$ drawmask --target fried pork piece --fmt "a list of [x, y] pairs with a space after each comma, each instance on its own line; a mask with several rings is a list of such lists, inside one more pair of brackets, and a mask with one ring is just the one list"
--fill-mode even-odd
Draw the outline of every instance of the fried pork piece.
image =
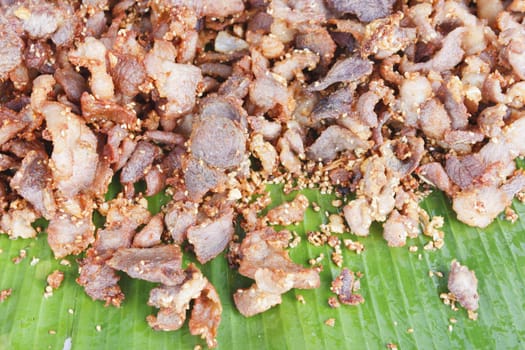
[[69, 198], [63, 197], [57, 197], [57, 203], [60, 209], [57, 212], [54, 217], [50, 219], [47, 231], [48, 235], [47, 240], [56, 258], [61, 258], [71, 254], [76, 255], [84, 251], [94, 240], [93, 209], [93, 199], [91, 195], [83, 194], [78, 194], [74, 197]]
[[1, 231], [8, 234], [10, 238], [30, 238], [34, 237], [38, 234], [31, 225], [38, 217], [37, 212], [23, 200], [19, 200], [11, 202], [10, 208], [7, 212], [1, 211], [0, 226]]
[[[525, 187], [525, 175], [521, 172], [513, 173], [515, 169], [514, 156], [525, 155], [525, 147], [518, 136], [525, 131], [525, 118], [521, 117], [510, 124], [503, 130], [501, 135], [483, 146], [479, 152], [470, 156], [476, 160], [473, 167], [472, 160], [465, 164], [459, 164], [463, 167], [458, 170], [466, 171], [473, 180], [472, 184], [458, 182], [466, 186], [462, 191], [458, 191], [453, 197], [453, 208], [457, 215], [459, 220], [472, 226], [485, 227], [489, 225], [497, 215], [510, 205], [513, 197]], [[450, 166], [450, 175], [452, 179], [457, 178], [456, 173], [459, 168]]]
[[146, 81], [146, 71], [142, 61], [139, 57], [135, 57], [131, 54], [123, 54], [118, 56], [118, 62], [111, 70], [111, 75], [112, 75], [116, 90], [119, 91], [128, 98], [133, 98], [140, 92], [139, 87]]
[[187, 230], [197, 222], [198, 207], [195, 203], [189, 202], [182, 203], [172, 202], [164, 217], [164, 222], [168, 231], [176, 244], [181, 244], [186, 238]]
[[306, 268], [292, 262], [286, 250], [290, 236], [289, 232], [283, 231], [278, 233], [268, 227], [260, 230], [249, 232], [241, 244], [240, 249], [241, 258], [239, 268], [239, 273], [255, 280], [255, 284], [249, 289], [236, 291], [233, 298], [240, 313], [246, 316], [251, 316], [264, 311], [281, 302], [280, 295], [293, 288], [308, 289], [317, 288], [320, 284], [319, 271]]
[[163, 215], [159, 213], [153, 217], [151, 219], [141, 231], [134, 236], [132, 246], [140, 248], [148, 248], [157, 245], [161, 243], [161, 238], [164, 228]]
[[18, 113], [6, 107], [0, 106], [0, 144], [3, 144], [12, 139], [16, 137], [16, 135], [23, 131], [29, 124], [31, 120], [26, 120], [24, 113]]
[[479, 156], [475, 154], [470, 154], [460, 158], [456, 156], [451, 156], [447, 158], [445, 165], [446, 172], [450, 178], [450, 180], [462, 189], [465, 189], [471, 186], [473, 182], [481, 176], [485, 172], [486, 168]]
[[525, 79], [525, 70], [524, 66], [525, 60], [525, 51], [524, 47], [525, 43], [525, 30], [522, 25], [513, 18], [509, 12], [502, 12], [497, 18], [498, 26], [501, 31], [497, 40], [503, 45], [503, 54], [512, 68], [515, 74], [521, 79]]
[[185, 319], [185, 312], [179, 312], [172, 308], [161, 308], [156, 315], [150, 315], [145, 318], [151, 328], [158, 331], [174, 331], [180, 329], [184, 323]]
[[266, 292], [259, 288], [257, 284], [253, 284], [250, 288], [237, 290], [234, 295], [234, 301], [237, 308], [242, 315], [246, 317], [250, 317], [268, 310], [272, 307], [281, 303], [282, 301], [281, 294], [277, 294], [269, 292]]
[[[224, 17], [242, 12], [244, 9], [244, 2], [241, 0], [223, 0], [219, 1], [213, 0], [202, 0], [200, 9], [202, 16], [217, 17]], [[195, 3], [196, 4], [200, 3], [197, 0]]]
[[117, 270], [124, 271], [133, 278], [141, 279], [152, 282], [159, 282], [169, 286], [177, 285], [184, 277], [181, 270], [182, 256], [179, 246], [172, 244], [149, 248], [122, 248], [116, 251], [111, 259], [107, 261], [108, 266]]
[[287, 118], [291, 112], [288, 104], [292, 102], [292, 97], [287, 89], [286, 81], [271, 73], [268, 68], [269, 62], [261, 53], [256, 50], [251, 50], [252, 64], [252, 69], [255, 79], [249, 85], [249, 98], [252, 103], [259, 108], [261, 114], [272, 109], [282, 109], [282, 114]]
[[107, 265], [107, 260], [112, 257], [114, 252], [118, 249], [131, 247], [130, 246], [137, 227], [146, 222], [151, 216], [147, 209], [142, 206], [122, 198], [117, 198], [109, 202], [109, 208], [106, 215], [106, 222], [104, 228], [98, 231], [96, 238], [91, 248], [87, 250], [86, 258], [80, 262], [80, 276], [76, 281], [84, 288], [86, 292], [92, 299], [105, 301], [107, 305], [111, 304], [118, 307], [124, 298], [124, 296], [120, 288], [117, 284], [120, 278], [114, 269]]
[[319, 56], [313, 52], [307, 49], [301, 50], [296, 50], [287, 58], [275, 63], [272, 71], [282, 77], [288, 81], [291, 81], [295, 76], [300, 80], [304, 80], [302, 72], [304, 69], [313, 70], [317, 65], [319, 61]]
[[195, 106], [197, 85], [202, 81], [202, 75], [200, 69], [194, 65], [174, 63], [176, 54], [175, 47], [169, 42], [160, 40], [156, 40], [153, 49], [146, 56], [144, 62], [148, 76], [154, 80], [157, 89], [160, 97], [167, 99], [164, 118], [161, 120], [165, 129], [172, 130], [175, 126], [175, 119], [190, 111]]
[[193, 245], [198, 261], [203, 264], [211, 260], [223, 251], [227, 246], [232, 238], [234, 232], [233, 215], [233, 209], [229, 209], [224, 213], [220, 214], [217, 218], [209, 219], [195, 226], [190, 227], [187, 231], [187, 237], [189, 242]]
[[190, 138], [190, 145], [191, 153], [195, 159], [204, 161], [210, 166], [225, 169], [237, 167], [243, 159], [246, 151], [246, 141], [241, 129], [235, 125], [233, 121], [222, 115], [211, 115], [207, 116], [201, 116], [200, 120], [194, 125], [192, 134]]
[[416, 221], [415, 222], [408, 217], [400, 214], [398, 210], [393, 210], [390, 214], [388, 218], [385, 222], [383, 226], [383, 237], [387, 242], [388, 246], [393, 247], [400, 247], [406, 245], [406, 239], [410, 236], [414, 236], [413, 232], [415, 231], [415, 235], [417, 236], [417, 226], [420, 222]]
[[111, 99], [114, 95], [114, 86], [113, 81], [107, 70], [106, 59], [107, 49], [101, 41], [93, 37], [86, 37], [84, 42], [79, 44], [76, 50], [69, 52], [69, 58], [72, 64], [88, 68], [91, 74], [91, 78], [89, 84], [93, 94], [98, 99]]
[[369, 22], [376, 19], [388, 16], [392, 11], [395, 1], [391, 0], [367, 0], [363, 1], [349, 0], [327, 0], [327, 5], [337, 13], [341, 15], [349, 13], [357, 16], [362, 22]]
[[259, 134], [255, 134], [252, 138], [250, 145], [250, 150], [253, 156], [257, 157], [261, 162], [262, 170], [267, 174], [272, 174], [276, 170], [278, 163], [278, 156], [277, 152], [271, 143], [263, 141], [263, 136]]
[[22, 63], [22, 51], [24, 48], [24, 43], [16, 33], [2, 20], [0, 23], [0, 38], [1, 36], [0, 45], [0, 81], [3, 81], [7, 78], [9, 73]]
[[276, 19], [287, 22], [290, 27], [298, 26], [302, 28], [310, 26], [326, 20], [328, 15], [328, 10], [322, 0], [276, 0], [269, 3], [269, 10], [276, 21]]
[[214, 288], [211, 284], [202, 274], [195, 265], [190, 264], [183, 274], [183, 279], [177, 285], [171, 286], [167, 286], [163, 285], [151, 290], [148, 305], [154, 306], [160, 309], [156, 316], [152, 315], [147, 317], [148, 324], [155, 330], [159, 330], [170, 331], [179, 329], [183, 324], [186, 318], [186, 312], [190, 307], [190, 302], [195, 299], [191, 314], [189, 327], [192, 334], [201, 336], [206, 339], [209, 348], [217, 346], [216, 336], [218, 327], [221, 319], [222, 307], [220, 300]]
[[101, 259], [105, 260], [111, 257], [116, 250], [122, 248], [129, 248], [135, 235], [137, 229], [140, 225], [148, 223], [151, 217], [149, 211], [143, 206], [123, 198], [117, 198], [108, 202], [109, 208], [106, 215], [106, 221], [103, 229], [99, 230], [95, 241], [93, 244], [91, 253]]
[[442, 48], [429, 60], [425, 62], [414, 63], [405, 61], [401, 63], [400, 67], [401, 71], [406, 72], [424, 71], [425, 72], [433, 71], [440, 72], [453, 69], [458, 64], [462, 61], [465, 52], [462, 48], [461, 45], [465, 31], [465, 27], [459, 27], [452, 31], [444, 38]]
[[120, 105], [114, 102], [96, 99], [94, 96], [84, 92], [81, 96], [80, 100], [82, 112], [82, 116], [87, 120], [85, 121], [96, 124], [100, 122], [110, 121], [119, 124], [124, 124], [129, 128], [134, 128], [137, 118], [134, 111]]
[[473, 226], [484, 228], [490, 224], [506, 207], [510, 206], [515, 195], [525, 188], [525, 174], [521, 173], [513, 177], [506, 183], [498, 187], [497, 185], [485, 184], [479, 186], [475, 186], [464, 191], [458, 192], [453, 198], [453, 208], [456, 212], [459, 220]]
[[478, 281], [475, 275], [474, 271], [469, 270], [466, 266], [463, 266], [454, 259], [451, 264], [451, 268], [448, 280], [448, 288], [450, 292], [463, 307], [470, 311], [476, 311], [479, 306], [479, 295], [477, 291]]
[[316, 91], [320, 91], [325, 89], [334, 83], [343, 82], [350, 82], [357, 81], [371, 74], [373, 69], [373, 64], [371, 61], [363, 59], [357, 56], [352, 56], [337, 62], [331, 67], [326, 76], [311, 85], [309, 89]]
[[11, 188], [15, 190], [35, 208], [37, 212], [49, 220], [55, 215], [56, 209], [55, 199], [51, 183], [52, 179], [50, 170], [48, 166], [48, 160], [46, 156], [40, 152], [34, 151], [30, 151], [22, 161], [20, 168], [13, 177], [10, 183]]
[[337, 294], [339, 301], [344, 304], [351, 305], [356, 305], [364, 303], [364, 298], [359, 294], [354, 293], [360, 289], [360, 285], [359, 280], [356, 279], [354, 272], [346, 268], [343, 268], [340, 275], [333, 280], [331, 284], [331, 291]]
[[203, 199], [202, 198], [208, 191], [212, 190], [220, 193], [223, 189], [223, 186], [226, 181], [226, 175], [222, 172], [205, 164], [203, 161], [199, 161], [193, 158], [185, 159], [185, 165], [183, 162], [184, 181], [185, 187], [188, 192], [188, 196], [192, 201], [199, 202]]
[[43, 114], [46, 121], [46, 130], [50, 133], [53, 144], [50, 166], [55, 184], [62, 196], [70, 198], [82, 191], [88, 190], [94, 180], [98, 164], [97, 139], [94, 133], [85, 123], [82, 118], [71, 112], [70, 108], [60, 103], [46, 100], [47, 93], [51, 91], [55, 80], [51, 75], [43, 75], [35, 79], [33, 92], [31, 98], [31, 105], [35, 112]]
[[310, 160], [327, 162], [336, 158], [339, 152], [350, 151], [358, 149], [365, 150], [369, 148], [369, 143], [360, 139], [360, 138], [351, 131], [337, 125], [332, 125], [322, 132], [320, 137], [311, 145], [307, 153], [307, 156]]
[[313, 27], [304, 33], [300, 33], [296, 36], [295, 41], [296, 47], [299, 49], [308, 49], [319, 56], [319, 66], [325, 71], [326, 67], [330, 64], [334, 56], [337, 47], [329, 32], [323, 27]]
[[272, 223], [283, 225], [288, 225], [302, 221], [304, 217], [305, 212], [309, 205], [309, 201], [307, 197], [299, 193], [291, 202], [284, 203], [270, 210], [267, 214], [268, 220]]
[[351, 102], [352, 102], [354, 93], [353, 89], [349, 87], [345, 87], [338, 90], [325, 97], [321, 98], [312, 111], [310, 117], [315, 122], [328, 119], [329, 120], [337, 119], [343, 115], [349, 112]]
[[136, 146], [133, 152], [127, 162], [122, 169], [120, 180], [123, 184], [132, 184], [142, 179], [149, 170], [155, 159], [159, 153], [159, 149], [154, 145], [146, 141], [140, 141]]
[[371, 210], [368, 202], [366, 198], [357, 198], [346, 205], [343, 209], [344, 216], [347, 223], [352, 233], [353, 233], [359, 236], [367, 236], [369, 233], [369, 229], [371, 225], [373, 220]]
[[76, 281], [79, 285], [83, 286], [86, 293], [94, 300], [104, 300], [107, 306], [111, 304], [117, 307], [119, 307], [125, 297], [118, 285], [120, 278], [114, 269], [113, 269], [99, 259], [91, 257], [79, 261], [79, 272], [80, 274]]
[[189, 323], [189, 327], [191, 335], [199, 335], [206, 340], [207, 345], [209, 348], [213, 348], [217, 346], [217, 342], [216, 338], [219, 325], [221, 320], [222, 306], [218, 295], [212, 284], [208, 282], [202, 291], [200, 296], [195, 299], [192, 310]]
[[437, 162], [432, 162], [419, 166], [416, 172], [419, 177], [424, 181], [431, 184], [451, 196], [454, 190], [453, 185], [449, 176], [441, 164]]
[[400, 11], [384, 19], [377, 19], [366, 26], [363, 41], [361, 45], [361, 52], [364, 57], [373, 54], [376, 59], [383, 59], [389, 57], [399, 51], [403, 50], [409, 45], [415, 42], [416, 36], [416, 29], [412, 28], [401, 27], [400, 23], [404, 16]]
[[67, 98], [72, 102], [78, 103], [83, 93], [87, 91], [88, 87], [86, 82], [84, 78], [81, 74], [77, 72], [71, 67], [67, 67], [63, 68], [60, 68], [55, 71], [54, 77], [58, 83], [59, 83], [66, 94]]

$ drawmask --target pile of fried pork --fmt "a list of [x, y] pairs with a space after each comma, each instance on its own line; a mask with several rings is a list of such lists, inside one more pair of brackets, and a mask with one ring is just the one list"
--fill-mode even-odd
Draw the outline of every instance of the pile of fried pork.
[[[273, 224], [287, 225], [302, 221], [310, 202], [303, 195], [260, 216], [266, 204], [264, 187], [270, 183], [285, 183], [287, 190], [318, 187], [341, 194], [356, 193], [342, 209], [349, 233], [367, 237], [372, 222], [382, 222], [387, 245], [398, 247], [422, 233], [430, 218], [419, 208], [419, 189], [429, 184], [448, 194], [460, 222], [483, 228], [509, 207], [513, 198], [525, 188], [525, 174], [515, 165], [515, 159], [525, 155], [525, 2], [521, 0], [436, 1], [350, 0], [144, 0], [24, 1], [0, 0], [0, 230], [13, 238], [29, 238], [38, 235], [32, 223], [41, 216], [48, 221], [47, 238], [56, 258], [82, 254], [78, 282], [90, 297], [118, 307], [124, 299], [117, 271], [123, 271], [133, 278], [159, 283], [150, 293], [148, 303], [160, 310], [146, 320], [156, 330], [176, 330], [183, 325], [191, 304], [190, 333], [204, 337], [209, 347], [214, 347], [222, 309], [220, 299], [212, 284], [193, 263], [183, 268], [181, 245], [189, 246], [202, 265], [229, 249], [230, 260], [239, 273], [254, 280], [252, 287], [236, 291], [232, 299], [245, 317], [258, 314], [281, 302], [281, 295], [293, 288], [316, 288], [320, 286], [319, 270], [292, 262], [287, 252], [292, 233], [274, 230]], [[172, 200], [157, 215], [150, 214], [145, 198], [167, 190]], [[104, 197], [112, 180], [120, 182], [123, 191], [111, 200]], [[241, 241], [236, 240], [234, 223], [238, 221], [247, 233]], [[105, 225], [97, 230], [93, 223], [94, 211], [105, 217]], [[442, 246], [443, 236], [431, 229], [436, 247]], [[140, 192], [137, 183], [146, 184]]]

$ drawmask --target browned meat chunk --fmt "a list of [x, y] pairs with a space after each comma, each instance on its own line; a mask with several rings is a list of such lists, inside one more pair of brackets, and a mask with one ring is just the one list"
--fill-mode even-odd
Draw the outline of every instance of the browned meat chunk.
[[216, 338], [219, 325], [221, 320], [222, 306], [218, 295], [212, 284], [208, 282], [202, 291], [200, 296], [194, 302], [189, 323], [189, 328], [192, 335], [200, 335], [205, 339], [208, 347], [213, 348], [217, 346], [217, 342]]
[[451, 264], [450, 274], [448, 278], [448, 288], [450, 292], [463, 307], [470, 311], [476, 311], [479, 306], [479, 295], [477, 291], [478, 281], [475, 275], [474, 271], [469, 270], [466, 266], [463, 266], [454, 259]]
[[401, 70], [405, 72], [423, 71], [427, 72], [432, 71], [440, 72], [453, 69], [458, 64], [461, 62], [465, 53], [461, 46], [463, 36], [465, 33], [465, 27], [460, 27], [455, 29], [446, 36], [443, 41], [442, 48], [429, 60], [425, 62], [414, 63], [408, 62], [401, 63]]
[[62, 258], [71, 255], [77, 255], [84, 251], [94, 240], [94, 227], [92, 223], [92, 217], [91, 208], [87, 210], [84, 210], [81, 217], [68, 214], [58, 214], [53, 218], [51, 219], [47, 229], [49, 245], [53, 251], [55, 258]]
[[164, 245], [159, 247], [147, 248], [125, 248], [117, 250], [107, 264], [114, 269], [123, 271], [132, 277], [152, 282], [159, 282], [169, 286], [173, 286], [179, 284], [184, 278], [181, 268], [182, 256], [180, 249], [177, 245]]
[[330, 8], [340, 15], [349, 13], [355, 15], [362, 21], [367, 22], [390, 15], [395, 1], [391, 0], [367, 0], [363, 1], [347, 0], [328, 0], [327, 2]]
[[15, 190], [25, 199], [42, 215], [47, 219], [51, 219], [54, 215], [56, 211], [56, 207], [55, 200], [51, 184], [52, 179], [50, 170], [47, 165], [48, 160], [42, 153], [35, 151], [30, 151], [23, 160], [19, 169], [12, 179], [10, 185]]
[[17, 113], [7, 108], [0, 106], [0, 144], [3, 144], [17, 136], [20, 133], [28, 126], [30, 120], [24, 120], [22, 113]]
[[282, 301], [281, 294], [278, 294], [266, 292], [258, 288], [257, 284], [253, 284], [250, 288], [237, 290], [234, 295], [234, 301], [237, 308], [242, 315], [246, 317], [250, 317], [268, 310], [272, 307], [281, 303]]
[[144, 83], [146, 79], [146, 72], [143, 64], [139, 59], [129, 55], [120, 56], [118, 62], [111, 71], [111, 74], [114, 80], [115, 88], [126, 96], [133, 97], [138, 94], [140, 85]]
[[22, 63], [22, 51], [24, 47], [24, 43], [3, 21], [0, 24], [0, 34], [2, 39], [0, 41], [0, 81], [4, 81], [7, 77], [9, 72], [10, 72]]
[[121, 183], [130, 183], [132, 184], [143, 178], [148, 171], [159, 152], [157, 147], [150, 143], [146, 141], [140, 141], [137, 145], [130, 158], [122, 170], [120, 177]]
[[204, 264], [218, 255], [226, 248], [232, 237], [234, 232], [233, 219], [233, 210], [230, 209], [225, 213], [221, 215], [217, 218], [208, 220], [196, 226], [190, 227], [187, 232], [188, 241], [193, 245], [198, 261]]
[[457, 193], [453, 198], [453, 208], [456, 213], [459, 220], [470, 225], [483, 228], [489, 225], [494, 219], [499, 214], [508, 206], [512, 203], [513, 197], [519, 192], [525, 188], [525, 174], [518, 174], [507, 183], [499, 187], [489, 184], [484, 184], [480, 186], [474, 186], [466, 190]]
[[199, 201], [207, 192], [213, 189], [218, 190], [220, 186], [225, 180], [225, 174], [215, 169], [208, 166], [202, 162], [191, 158], [184, 169], [184, 182], [190, 198], [195, 201]]
[[320, 65], [324, 67], [328, 66], [333, 58], [336, 50], [336, 45], [333, 40], [328, 31], [324, 28], [320, 27], [306, 33], [302, 33], [296, 36], [295, 41], [297, 48], [302, 49], [308, 49], [318, 55], [320, 59]]
[[408, 217], [399, 213], [397, 210], [393, 210], [386, 221], [383, 226], [383, 237], [387, 242], [389, 247], [401, 247], [405, 245], [407, 237], [412, 237], [417, 234], [417, 229], [418, 221], [415, 222]]
[[419, 119], [419, 124], [422, 130], [427, 137], [433, 138], [437, 140], [443, 139], [445, 132], [451, 129], [451, 125], [449, 116], [446, 110], [442, 104], [436, 99], [430, 99], [421, 106], [421, 113]]
[[244, 10], [244, 2], [241, 0], [227, 0], [223, 1], [207, 0], [202, 0], [202, 15], [212, 17], [225, 17], [230, 15], [234, 15]]
[[307, 197], [301, 194], [298, 194], [293, 201], [282, 204], [272, 209], [267, 213], [267, 217], [269, 221], [273, 224], [288, 225], [302, 221], [304, 217], [305, 212], [309, 205], [309, 201]]
[[319, 56], [315, 53], [307, 49], [302, 50], [296, 50], [288, 57], [280, 61], [275, 63], [272, 71], [282, 77], [288, 81], [290, 81], [296, 77], [300, 80], [304, 80], [303, 76], [302, 71], [306, 69], [311, 70], [315, 69], [319, 61]]
[[212, 95], [212, 96], [205, 98], [200, 105], [200, 119], [203, 120], [212, 117], [223, 117], [237, 123], [237, 125], [242, 127], [246, 126], [247, 113], [242, 106], [242, 101], [232, 96], [226, 97]]
[[181, 135], [176, 133], [164, 131], [156, 130], [151, 130], [144, 133], [145, 138], [150, 140], [156, 143], [170, 145], [182, 145], [184, 142], [184, 137]]
[[47, 129], [50, 133], [53, 141], [53, 149], [50, 166], [56, 186], [64, 197], [71, 197], [83, 190], [89, 189], [94, 180], [98, 163], [97, 140], [93, 132], [80, 117], [74, 114], [65, 106], [58, 103], [50, 102], [41, 107], [46, 120]]
[[364, 77], [368, 76], [372, 73], [373, 65], [371, 61], [360, 58], [356, 56], [353, 56], [339, 61], [334, 64], [328, 72], [325, 77], [316, 82], [310, 86], [310, 90], [318, 91], [323, 90], [335, 83], [342, 82], [350, 82], [357, 81]]
[[87, 258], [80, 261], [79, 265], [80, 275], [76, 280], [79, 285], [83, 286], [87, 294], [94, 300], [105, 300], [106, 306], [111, 304], [118, 307], [124, 299], [124, 295], [117, 283], [120, 279], [120, 278], [115, 271], [104, 263], [91, 258]]
[[434, 186], [450, 195], [453, 191], [451, 180], [443, 167], [439, 162], [433, 162], [422, 165], [417, 169], [416, 173], [426, 182], [428, 182]]
[[240, 250], [241, 258], [239, 269], [239, 273], [255, 280], [255, 284], [248, 290], [238, 290], [234, 297], [238, 309], [247, 316], [264, 311], [280, 302], [280, 295], [293, 288], [309, 289], [318, 287], [320, 283], [319, 272], [313, 269], [308, 269], [296, 264], [289, 258], [288, 253], [284, 248], [288, 245], [290, 234], [284, 231], [277, 234], [272, 228], [266, 228], [261, 230], [249, 232], [241, 244]]
[[0, 220], [0, 227], [1, 231], [8, 234], [12, 238], [29, 238], [34, 237], [38, 234], [31, 225], [38, 217], [38, 216], [34, 209], [28, 205], [23, 201], [15, 201], [13, 207], [6, 212], [2, 212]]
[[114, 102], [96, 99], [94, 96], [84, 92], [80, 98], [82, 113], [87, 122], [93, 123], [109, 121], [119, 124], [124, 124], [130, 128], [134, 128], [137, 118], [134, 112]]
[[248, 122], [251, 128], [254, 132], [263, 136], [265, 140], [275, 140], [280, 135], [282, 127], [279, 123], [267, 120], [263, 117], [259, 117], [249, 116], [248, 118]]
[[151, 219], [141, 231], [134, 236], [133, 241], [133, 247], [144, 248], [148, 248], [157, 245], [161, 243], [161, 238], [164, 228], [163, 218], [162, 214], [158, 214], [151, 218]]
[[148, 305], [156, 307], [160, 309], [157, 316], [150, 315], [146, 318], [151, 327], [156, 330], [164, 330], [166, 331], [179, 329], [183, 324], [186, 318], [186, 311], [189, 309], [191, 300], [198, 298], [203, 290], [209, 282], [193, 264], [190, 264], [186, 270], [181, 275], [182, 279], [177, 283], [171, 286], [162, 286], [152, 289], [149, 296]]
[[108, 203], [109, 207], [106, 216], [106, 221], [103, 229], [99, 230], [95, 241], [92, 246], [94, 255], [104, 260], [110, 258], [117, 249], [130, 247], [137, 227], [147, 222], [151, 216], [147, 209], [141, 205], [126, 200], [122, 198], [117, 198]]
[[243, 159], [246, 149], [245, 138], [242, 132], [230, 119], [220, 116], [210, 115], [201, 119], [194, 128], [190, 139], [192, 155], [197, 159], [201, 159], [211, 166], [221, 168], [230, 168], [238, 166]]
[[111, 99], [114, 95], [114, 86], [113, 81], [107, 70], [106, 58], [107, 50], [103, 43], [95, 37], [87, 36], [84, 41], [77, 46], [77, 49], [69, 53], [69, 58], [72, 63], [79, 66], [83, 66], [89, 69], [91, 74], [91, 78], [89, 82], [90, 87], [93, 94], [97, 99]]
[[340, 117], [349, 111], [350, 105], [353, 99], [353, 91], [350, 87], [346, 87], [336, 91], [328, 96], [323, 98], [317, 103], [315, 107], [312, 111], [311, 117], [314, 121], [318, 121], [326, 119], [336, 119]]
[[183, 326], [185, 319], [185, 312], [178, 312], [177, 310], [170, 308], [161, 308], [156, 316], [151, 315], [147, 316], [146, 320], [151, 328], [158, 331], [160, 330], [165, 331], [173, 331], [177, 330]]
[[333, 280], [331, 286], [331, 291], [338, 295], [338, 298], [341, 303], [349, 305], [356, 305], [364, 303], [364, 298], [359, 294], [354, 293], [360, 289], [360, 282], [356, 278], [354, 272], [346, 268], [343, 268], [340, 275]]
[[198, 67], [188, 64], [182, 64], [174, 63], [176, 54], [175, 49], [172, 44], [166, 41], [157, 40], [152, 50], [146, 56], [144, 62], [148, 76], [152, 78], [160, 96], [168, 101], [165, 109], [166, 115], [169, 119], [178, 117], [190, 111], [195, 106], [195, 98], [197, 86], [202, 79], [201, 71]]
[[447, 158], [446, 163], [446, 171], [451, 180], [456, 184], [462, 189], [466, 189], [472, 184], [474, 180], [480, 177], [485, 171], [485, 167], [480, 160], [479, 156], [473, 155], [468, 155], [461, 158], [455, 156], [451, 156]]
[[63, 69], [57, 69], [54, 74], [54, 77], [59, 84], [61, 85], [69, 100], [73, 102], [78, 102], [84, 92], [88, 90], [87, 84], [83, 76], [74, 70], [70, 68], [65, 68]]
[[175, 203], [169, 208], [165, 215], [164, 220], [166, 227], [171, 236], [176, 244], [181, 244], [186, 238], [186, 233], [189, 227], [193, 226], [196, 222], [197, 218], [198, 210], [197, 206], [191, 202], [187, 202], [181, 205], [178, 205]]
[[365, 198], [359, 198], [352, 201], [346, 205], [343, 209], [345, 219], [349, 226], [351, 232], [359, 236], [367, 236], [369, 233], [369, 229], [372, 222], [372, 214], [368, 202]]
[[350, 130], [336, 125], [332, 125], [322, 132], [321, 136], [311, 145], [307, 153], [307, 156], [310, 160], [327, 162], [333, 160], [337, 156], [339, 152], [350, 151], [360, 148], [365, 150], [369, 148], [368, 142], [362, 140]]

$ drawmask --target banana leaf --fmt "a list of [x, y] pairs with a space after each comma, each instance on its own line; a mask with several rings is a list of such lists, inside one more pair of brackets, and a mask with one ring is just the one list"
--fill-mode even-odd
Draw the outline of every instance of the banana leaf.
[[[218, 336], [218, 349], [378, 349], [395, 346], [400, 349], [516, 349], [525, 348], [525, 205], [515, 200], [513, 207], [520, 219], [513, 224], [501, 216], [486, 229], [471, 228], [457, 221], [447, 198], [441, 192], [434, 192], [420, 204], [431, 216], [440, 215], [444, 217], [445, 246], [440, 250], [430, 251], [423, 249], [429, 238], [422, 236], [411, 240], [403, 248], [388, 248], [381, 236], [381, 225], [373, 225], [370, 237], [356, 237], [347, 232], [338, 236], [343, 239], [352, 239], [365, 245], [365, 251], [358, 254], [343, 247], [344, 267], [363, 273], [360, 292], [366, 301], [363, 305], [332, 308], [326, 302], [331, 295], [330, 283], [342, 271], [330, 259], [331, 250], [328, 246], [316, 247], [307, 242], [305, 233], [319, 229], [320, 224], [327, 222], [327, 215], [341, 210], [332, 206], [334, 195], [321, 195], [318, 190], [303, 190], [304, 195], [321, 206], [319, 213], [308, 208], [303, 224], [288, 227], [302, 237], [300, 244], [289, 252], [295, 262], [307, 265], [308, 259], [324, 254], [321, 288], [314, 290], [291, 290], [283, 296], [283, 303], [262, 314], [249, 318], [241, 316], [233, 304], [232, 295], [235, 290], [249, 286], [253, 282], [228, 268], [224, 253], [200, 268], [218, 290], [224, 309]], [[186, 325], [177, 332], [157, 332], [150, 329], [145, 320], [146, 316], [158, 311], [146, 305], [149, 291], [155, 284], [130, 279], [123, 274], [120, 284], [127, 298], [121, 308], [104, 307], [103, 303], [92, 301], [75, 282], [78, 272], [77, 257], [68, 258], [68, 265], [54, 259], [43, 232], [36, 239], [11, 240], [5, 235], [0, 235], [0, 290], [12, 288], [12, 295], [0, 304], [0, 349], [126, 349], [193, 349], [197, 346], [205, 347], [205, 341], [191, 335]], [[479, 281], [480, 306], [478, 321], [469, 320], [464, 309], [454, 311], [443, 303], [438, 295], [446, 291], [448, 269], [453, 258], [474, 270]], [[56, 269], [65, 272], [65, 281], [48, 299], [44, 297], [47, 276]], [[273, 207], [291, 198], [296, 194], [284, 195], [278, 186], [270, 187]], [[165, 195], [149, 198], [150, 210], [156, 213], [168, 199]], [[17, 264], [12, 261], [24, 249], [27, 257]], [[325, 321], [334, 318], [333, 326], [326, 325]], [[409, 246], [418, 247], [417, 252], [409, 251]], [[119, 190], [114, 186], [110, 198]], [[188, 252], [187, 261], [195, 260]], [[302, 295], [305, 303], [297, 301]]]

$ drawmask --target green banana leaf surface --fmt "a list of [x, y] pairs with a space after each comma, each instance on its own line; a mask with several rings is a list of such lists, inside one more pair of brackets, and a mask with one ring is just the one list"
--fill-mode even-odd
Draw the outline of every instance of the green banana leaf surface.
[[[309, 259], [324, 254], [321, 288], [314, 290], [292, 290], [284, 295], [282, 304], [262, 314], [249, 318], [241, 316], [233, 304], [232, 295], [236, 289], [250, 286], [252, 281], [229, 269], [224, 253], [204, 266], [198, 265], [218, 290], [224, 309], [218, 335], [219, 349], [379, 349], [395, 346], [400, 349], [525, 349], [525, 205], [515, 200], [512, 205], [520, 219], [513, 224], [501, 216], [485, 229], [471, 228], [457, 221], [447, 198], [440, 192], [434, 192], [420, 204], [431, 215], [444, 216], [445, 245], [441, 250], [429, 251], [422, 249], [429, 239], [423, 236], [408, 241], [407, 247], [389, 248], [381, 236], [381, 225], [374, 224], [369, 237], [357, 237], [347, 232], [338, 236], [342, 239], [352, 239], [365, 245], [365, 251], [358, 254], [343, 247], [344, 267], [363, 274], [360, 292], [366, 301], [362, 305], [331, 308], [326, 301], [332, 294], [329, 283], [342, 271], [330, 259], [331, 247], [315, 247], [306, 240], [306, 232], [318, 230], [320, 224], [327, 222], [327, 214], [336, 213], [339, 209], [332, 206], [334, 195], [322, 195], [316, 190], [303, 190], [305, 196], [322, 207], [318, 213], [309, 207], [303, 223], [288, 227], [302, 237], [300, 244], [289, 251], [293, 260], [306, 266]], [[0, 290], [12, 288], [12, 295], [0, 304], [0, 350], [15, 349], [127, 349], [193, 349], [199, 345], [206, 349], [204, 340], [190, 334], [187, 325], [175, 332], [159, 332], [150, 330], [145, 317], [158, 311], [145, 303], [154, 284], [132, 279], [123, 274], [120, 284], [127, 298], [120, 308], [106, 307], [100, 301], [92, 301], [75, 281], [78, 274], [77, 257], [68, 257], [69, 266], [54, 259], [44, 232], [35, 239], [11, 240], [5, 235], [0, 235]], [[480, 306], [478, 321], [470, 320], [464, 308], [454, 311], [438, 297], [447, 290], [447, 279], [450, 262], [454, 259], [474, 270], [479, 281]], [[50, 297], [44, 298], [46, 277], [56, 269], [65, 272], [65, 281]], [[284, 195], [278, 186], [271, 186], [272, 207], [292, 198], [297, 194]], [[157, 213], [169, 198], [159, 195], [149, 199], [150, 210]], [[20, 250], [25, 250], [27, 257], [15, 265], [12, 259], [20, 255]], [[185, 263], [195, 260], [191, 253], [187, 252]], [[326, 325], [325, 321], [334, 318], [333, 326]], [[409, 251], [410, 246], [418, 247], [417, 252]], [[298, 302], [301, 295], [306, 303]], [[114, 184], [112, 192], [119, 191]]]

